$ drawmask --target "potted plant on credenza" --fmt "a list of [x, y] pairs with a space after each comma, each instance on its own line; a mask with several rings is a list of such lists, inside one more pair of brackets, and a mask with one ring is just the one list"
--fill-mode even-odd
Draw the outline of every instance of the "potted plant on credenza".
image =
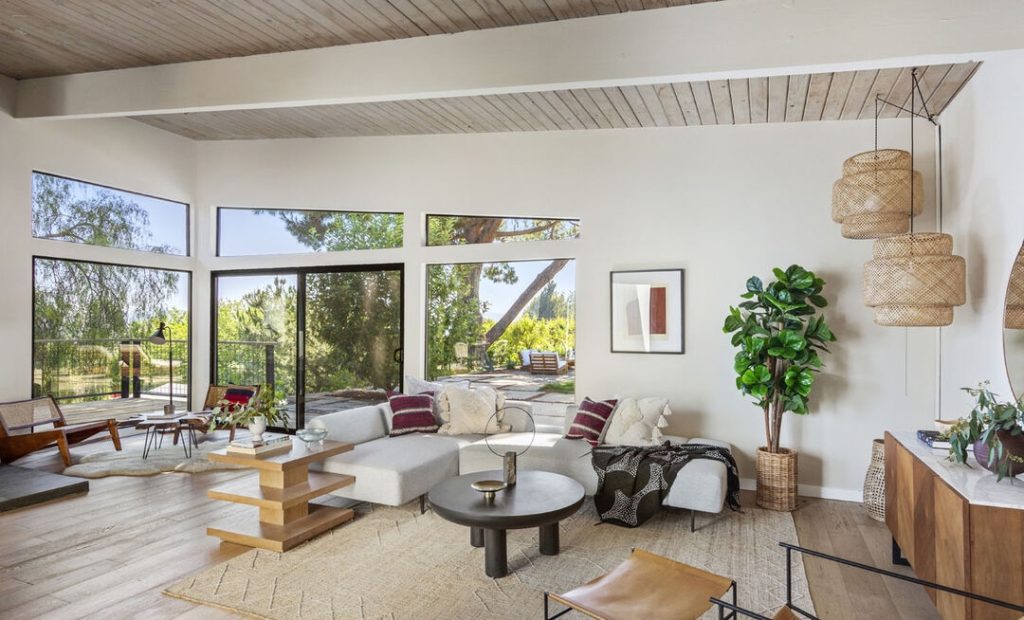
[[822, 366], [820, 352], [828, 352], [827, 344], [836, 339], [819, 310], [828, 304], [821, 294], [825, 281], [796, 264], [783, 271], [777, 267], [773, 270], [776, 280], [765, 285], [757, 276], [748, 279], [742, 302], [730, 309], [722, 330], [732, 334], [732, 344], [739, 349], [735, 357], [736, 386], [744, 394], [753, 398], [755, 405], [763, 411], [766, 445], [758, 449], [756, 463], [757, 505], [771, 510], [790, 511], [796, 508], [797, 476], [797, 452], [779, 446], [782, 421], [785, 411], [806, 415], [815, 376]]
[[967, 417], [957, 421], [949, 432], [950, 458], [959, 463], [968, 463], [967, 449], [971, 448], [979, 465], [997, 474], [997, 481], [1024, 473], [1024, 397], [1015, 401], [1001, 401], [990, 389], [987, 381], [974, 388], [961, 388], [976, 399], [975, 406]]

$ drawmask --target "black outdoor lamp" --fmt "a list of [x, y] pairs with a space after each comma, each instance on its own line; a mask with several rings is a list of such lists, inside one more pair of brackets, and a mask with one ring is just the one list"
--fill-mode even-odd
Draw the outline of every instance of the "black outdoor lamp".
[[153, 344], [158, 345], [168, 344], [169, 376], [169, 403], [163, 407], [165, 415], [172, 415], [175, 411], [175, 406], [173, 400], [173, 347], [170, 343], [171, 329], [165, 322], [161, 321], [157, 330], [149, 337], [149, 341]]

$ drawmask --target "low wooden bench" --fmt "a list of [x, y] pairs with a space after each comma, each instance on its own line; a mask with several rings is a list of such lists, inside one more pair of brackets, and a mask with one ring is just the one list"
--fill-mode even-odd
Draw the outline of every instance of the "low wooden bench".
[[69, 447], [103, 431], [107, 431], [117, 451], [121, 451], [121, 446], [116, 420], [112, 419], [69, 425], [53, 397], [42, 397], [28, 400], [0, 403], [0, 462], [7, 464], [33, 452], [56, 445], [66, 466], [72, 465]]

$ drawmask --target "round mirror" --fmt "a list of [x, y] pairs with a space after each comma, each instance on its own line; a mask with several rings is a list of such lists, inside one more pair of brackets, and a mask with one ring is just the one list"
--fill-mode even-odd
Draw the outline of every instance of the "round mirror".
[[1003, 332], [1005, 361], [1009, 382], [1016, 398], [1024, 397], [1024, 246], [1017, 255], [1012, 267], [1007, 288], [1004, 318], [1004, 328]]

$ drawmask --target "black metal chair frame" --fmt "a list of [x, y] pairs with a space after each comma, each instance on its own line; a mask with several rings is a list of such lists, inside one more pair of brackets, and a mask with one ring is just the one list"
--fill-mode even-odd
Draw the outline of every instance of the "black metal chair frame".
[[[779, 545], [786, 550], [786, 579], [787, 607], [811, 620], [819, 620], [816, 616], [793, 604], [792, 588], [792, 554], [795, 552], [815, 557], [868, 572], [919, 585], [928, 588], [1024, 613], [1024, 606], [1003, 601], [910, 576], [883, 569], [788, 543], [780, 542]], [[727, 618], [723, 614], [727, 608], [732, 611], [733, 617], [738, 614], [757, 620], [770, 620], [772, 619], [755, 612], [737, 607], [735, 597], [732, 604], [712, 597], [711, 602], [719, 607], [719, 618]]]

